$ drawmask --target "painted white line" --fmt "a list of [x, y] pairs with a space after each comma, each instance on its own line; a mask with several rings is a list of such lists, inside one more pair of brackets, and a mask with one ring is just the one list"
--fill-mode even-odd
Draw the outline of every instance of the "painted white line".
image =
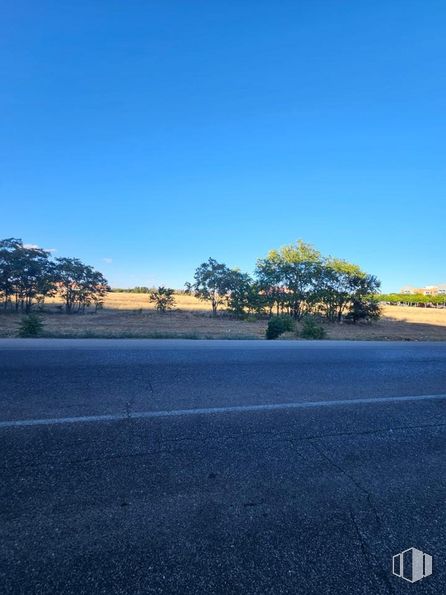
[[207, 415], [229, 413], [237, 413], [261, 411], [269, 411], [293, 409], [305, 409], [327, 407], [349, 406], [373, 404], [393, 403], [417, 401], [446, 400], [446, 394], [438, 394], [436, 395], [421, 395], [393, 397], [359, 398], [355, 399], [310, 401], [273, 404], [230, 406], [203, 408], [135, 412], [127, 414], [110, 414], [86, 416], [54, 418], [11, 420], [0, 422], [0, 428], [8, 428], [32, 426], [55, 425], [109, 421], [118, 421], [151, 418], [178, 417], [196, 415]]

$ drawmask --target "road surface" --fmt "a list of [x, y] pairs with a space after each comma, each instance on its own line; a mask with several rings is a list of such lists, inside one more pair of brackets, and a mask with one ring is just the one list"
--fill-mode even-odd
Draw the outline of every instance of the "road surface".
[[[99, 340], [1, 340], [0, 345], [0, 443], [2, 452], [0, 486], [0, 593], [68, 593], [321, 594], [446, 593], [446, 343], [398, 343]], [[413, 546], [433, 556], [433, 573], [413, 585], [392, 574], [392, 556]]]

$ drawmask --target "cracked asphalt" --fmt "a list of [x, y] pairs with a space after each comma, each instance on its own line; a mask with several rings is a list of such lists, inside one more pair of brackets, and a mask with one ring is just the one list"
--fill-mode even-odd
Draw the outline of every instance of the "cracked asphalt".
[[[1, 465], [0, 480], [0, 593], [47, 594], [70, 593], [282, 594], [327, 594], [446, 593], [446, 343], [255, 342], [247, 341], [1, 340], [0, 344], [0, 423]], [[392, 555], [413, 546], [433, 556], [433, 574], [412, 585], [391, 573]], [[430, 395], [438, 397], [401, 402], [398, 397]], [[254, 410], [254, 405], [294, 405], [289, 407]], [[176, 414], [184, 410], [201, 409], [202, 413]], [[305, 409], [294, 406], [300, 403], [316, 404]], [[158, 411], [157, 418], [138, 415]], [[50, 419], [65, 420], [57, 424], [44, 421]]]

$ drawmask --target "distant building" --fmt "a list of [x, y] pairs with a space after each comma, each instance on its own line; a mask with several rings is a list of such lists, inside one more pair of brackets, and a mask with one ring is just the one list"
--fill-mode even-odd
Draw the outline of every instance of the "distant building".
[[400, 291], [401, 294], [410, 295], [446, 295], [446, 284], [440, 284], [436, 285], [430, 285], [420, 288], [415, 287], [410, 285], [407, 285], [401, 288]]
[[422, 288], [423, 294], [424, 295], [436, 295], [437, 293], [437, 287], [433, 285], [429, 285], [431, 286], [427, 286], [424, 288]]
[[417, 294], [416, 293], [416, 288], [412, 286], [408, 285], [406, 285], [400, 289], [400, 294], [411, 295]]

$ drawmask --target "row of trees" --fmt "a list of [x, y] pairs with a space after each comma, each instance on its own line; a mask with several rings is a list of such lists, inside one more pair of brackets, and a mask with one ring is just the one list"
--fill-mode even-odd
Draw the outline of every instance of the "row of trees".
[[434, 306], [446, 306], [446, 295], [435, 295], [413, 294], [401, 294], [394, 293], [390, 294], [380, 294], [380, 300], [393, 305], [404, 305], [421, 307]]
[[[186, 291], [203, 300], [209, 300], [214, 316], [222, 306], [235, 316], [285, 314], [299, 320], [306, 314], [319, 314], [333, 321], [347, 317], [355, 321], [361, 319], [373, 319], [379, 317], [379, 306], [375, 296], [379, 290], [380, 284], [376, 277], [365, 273], [359, 267], [344, 260], [324, 256], [311, 245], [299, 241], [295, 244], [269, 252], [265, 258], [258, 260], [253, 277], [210, 258], [196, 269], [193, 282], [186, 284]], [[20, 239], [11, 238], [0, 241], [0, 299], [4, 309], [12, 309], [29, 312], [35, 304], [42, 304], [46, 298], [58, 294], [64, 300], [66, 313], [81, 311], [91, 305], [100, 306], [105, 295], [110, 289], [106, 280], [100, 272], [76, 258], [52, 258], [50, 253], [40, 248], [26, 246]], [[174, 307], [174, 290], [162, 286], [154, 291], [142, 286], [136, 290], [142, 293], [150, 292], [149, 298], [161, 313]]]
[[0, 301], [4, 310], [13, 309], [20, 311], [30, 312], [34, 304], [43, 304], [45, 298], [59, 294], [64, 301], [66, 313], [71, 313], [82, 310], [91, 305], [100, 306], [106, 293], [110, 289], [106, 280], [103, 275], [92, 267], [83, 263], [78, 258], [52, 258], [50, 253], [40, 248], [25, 246], [21, 239], [9, 238], [0, 241]]
[[252, 313], [261, 314], [287, 314], [298, 320], [307, 314], [319, 314], [331, 321], [339, 321], [346, 316], [355, 322], [360, 319], [375, 319], [379, 317], [379, 304], [375, 297], [380, 287], [380, 283], [376, 277], [365, 273], [358, 266], [337, 258], [325, 257], [311, 245], [298, 241], [297, 243], [269, 252], [265, 258], [258, 260], [253, 278], [237, 269], [232, 269], [212, 258], [200, 265], [196, 270], [193, 283], [186, 283], [187, 291], [200, 299], [210, 301], [214, 316], [220, 307], [224, 307], [235, 315], [241, 316]]
[[155, 287], [141, 286], [136, 286], [132, 288], [113, 288], [111, 291], [115, 293], [124, 293], [145, 294], [149, 294], [155, 290], [156, 289]]

